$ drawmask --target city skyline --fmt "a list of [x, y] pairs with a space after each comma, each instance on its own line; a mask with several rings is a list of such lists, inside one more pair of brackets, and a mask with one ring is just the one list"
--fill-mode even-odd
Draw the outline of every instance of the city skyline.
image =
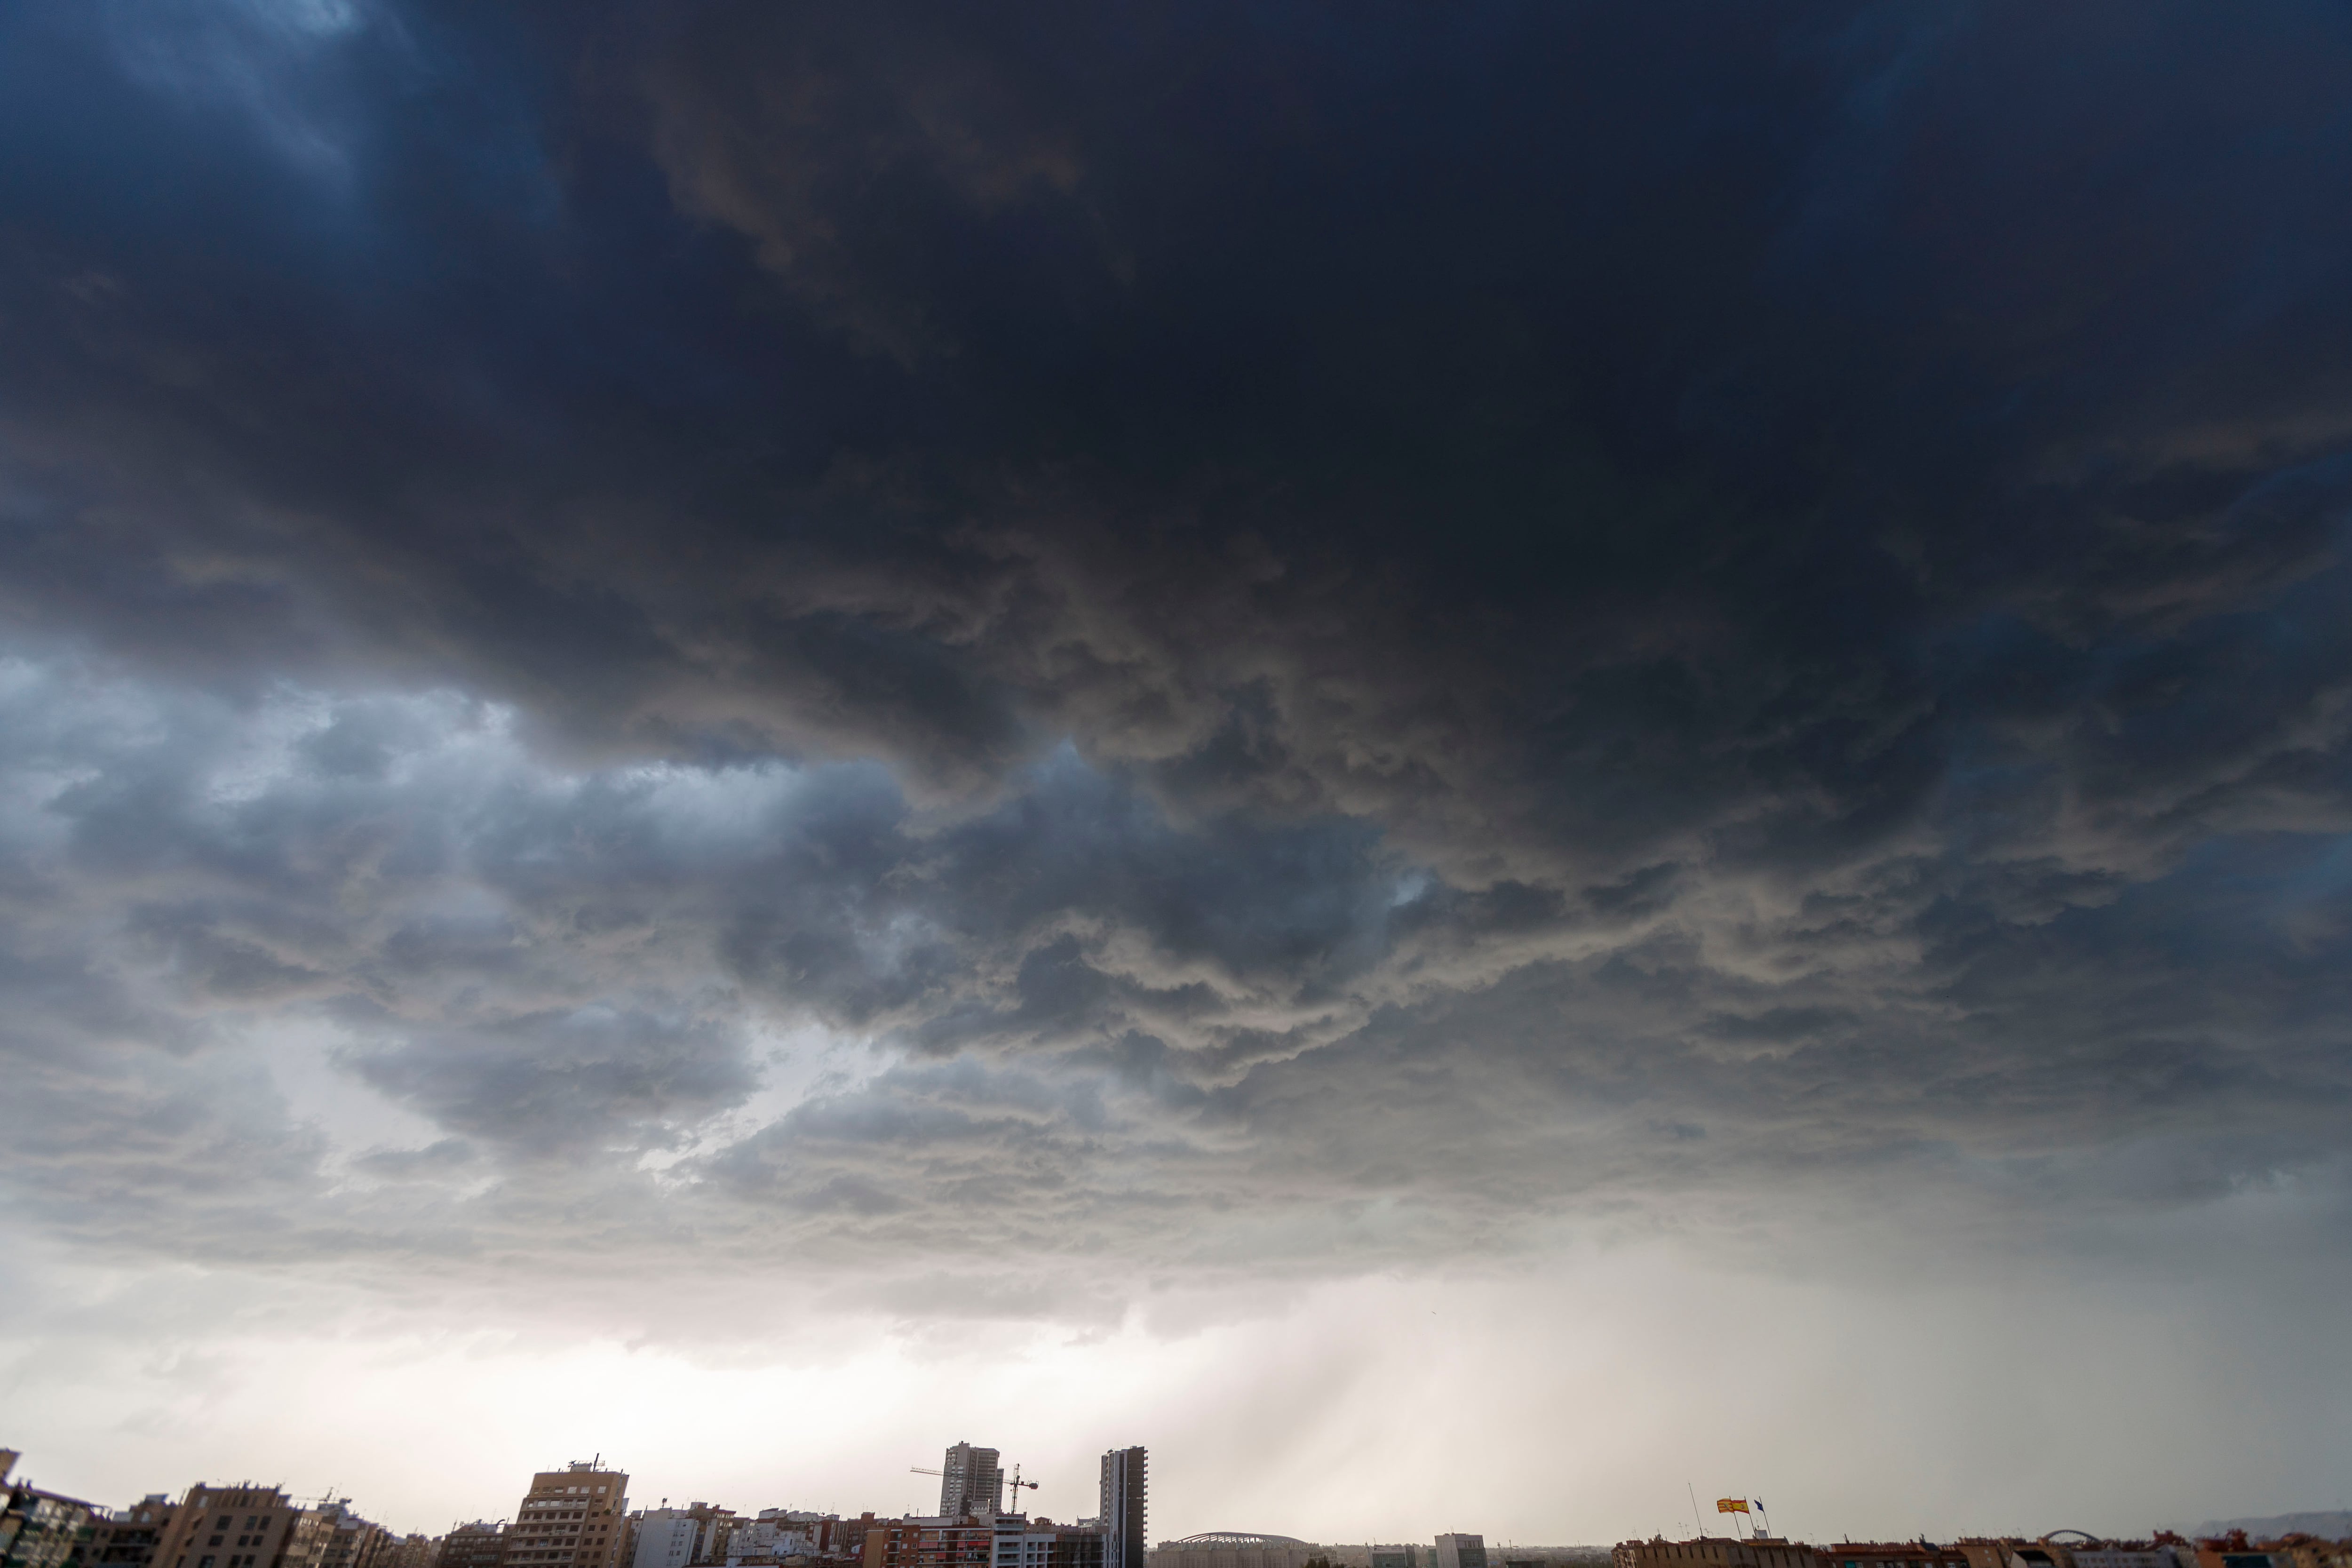
[[[705, 1562], [709, 1537], [691, 1529], [679, 1537], [681, 1546], [656, 1551], [656, 1562], [638, 1555], [640, 1520], [728, 1517], [745, 1522], [789, 1508], [797, 1515], [855, 1521], [861, 1512], [876, 1520], [911, 1521], [954, 1514], [941, 1507], [893, 1511], [861, 1500], [845, 1506], [833, 1500], [771, 1494], [728, 1497], [705, 1485], [693, 1496], [641, 1497], [629, 1492], [633, 1472], [606, 1464], [601, 1452], [594, 1460], [575, 1460], [532, 1474], [520, 1507], [498, 1513], [454, 1513], [446, 1525], [373, 1518], [378, 1510], [356, 1506], [359, 1500], [331, 1487], [314, 1496], [285, 1482], [217, 1479], [140, 1494], [145, 1505], [181, 1505], [175, 1519], [169, 1506], [163, 1511], [164, 1527], [152, 1551], [153, 1563], [161, 1564], [175, 1552], [187, 1557], [213, 1499], [233, 1499], [241, 1511], [257, 1496], [281, 1509], [324, 1510], [328, 1517], [357, 1516], [388, 1530], [393, 1539], [441, 1533], [465, 1526], [496, 1526], [499, 1549], [489, 1568], [529, 1568], [543, 1560], [547, 1568], [661, 1568], [665, 1563], [689, 1564]], [[1366, 1554], [1360, 1568], [1486, 1568], [1514, 1549], [1604, 1551], [1612, 1543], [1605, 1541], [1517, 1541], [1479, 1533], [1424, 1531], [1415, 1547], [1410, 1535], [1377, 1531], [1303, 1539], [1281, 1531], [1267, 1539], [1288, 1541], [1298, 1550], [1293, 1555], [1332, 1551]], [[1796, 1543], [1924, 1540], [1925, 1532], [1792, 1531], [1768, 1530], [1760, 1502], [1746, 1528], [1731, 1510], [1745, 1508], [1745, 1501], [1700, 1500], [1692, 1483], [1687, 1505], [1670, 1523], [1615, 1544], [1652, 1541]], [[2158, 1521], [2137, 1529], [2088, 1531], [2094, 1540], [2127, 1542], [2168, 1535], [2196, 1536], [2267, 1528], [2278, 1535], [2297, 1531], [2352, 1542], [2352, 1510], [2322, 1510], [2278, 1516]], [[1115, 1568], [1116, 1555], [1109, 1544], [1118, 1534], [1099, 1508], [1142, 1472], [1146, 1446], [1109, 1450], [1098, 1456], [1095, 1514], [1055, 1513], [1041, 1506], [992, 1508], [975, 1500], [970, 1510], [984, 1520], [1000, 1511], [1066, 1526], [1080, 1523], [1104, 1530], [1104, 1568]], [[570, 1527], [593, 1535], [589, 1542], [551, 1542], [522, 1528], [531, 1522], [530, 1510], [567, 1504], [554, 1493], [593, 1491], [598, 1482], [608, 1482], [614, 1496], [570, 1500], [585, 1509], [588, 1524]], [[13, 1484], [69, 1497], [126, 1518], [138, 1500], [114, 1502], [36, 1479], [17, 1462]], [[2033, 1541], [2080, 1528], [2043, 1524], [2035, 1529], [1989, 1528], [1950, 1532], [1950, 1539]], [[1203, 1535], [1213, 1540], [1234, 1527], [1146, 1535], [1150, 1553]], [[268, 1552], [286, 1549], [290, 1515], [275, 1519], [267, 1543], [257, 1535], [254, 1550], [265, 1552], [258, 1568], [268, 1568]], [[2074, 1568], [2150, 1568], [2150, 1564], [2091, 1558]], [[626, 1553], [613, 1559], [625, 1543], [612, 1523], [625, 1510], [631, 1523]], [[571, 1562], [572, 1554], [544, 1551], [550, 1544], [593, 1546], [595, 1552]], [[961, 1441], [947, 1451], [968, 1448], [983, 1457], [1000, 1452]], [[1394, 1542], [1405, 1543], [1389, 1561], [1379, 1554]], [[1990, 1564], [1972, 1568], [2034, 1568], [2030, 1564]], [[1764, 1561], [1743, 1568], [1787, 1568]], [[0, 1457], [16, 1461], [20, 1454], [0, 1448]], [[1930, 1563], [1907, 1568], [1942, 1568]], [[242, 1560], [225, 1568], [247, 1568]], [[408, 1568], [437, 1568], [432, 1563]], [[493, 1493], [497, 1481], [484, 1480]], [[877, 1482], [887, 1490], [887, 1476]]]

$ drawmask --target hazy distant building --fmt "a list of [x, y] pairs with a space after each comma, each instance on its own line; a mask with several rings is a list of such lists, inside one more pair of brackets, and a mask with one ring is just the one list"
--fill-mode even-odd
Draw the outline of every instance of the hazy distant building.
[[2143, 1542], [2122, 1543], [2103, 1542], [2076, 1547], [2068, 1553], [2075, 1568], [2182, 1568], [2170, 1547]]
[[619, 1568], [625, 1531], [627, 1474], [601, 1468], [595, 1462], [574, 1462], [559, 1470], [536, 1473], [507, 1536], [504, 1568]]
[[897, 1548], [889, 1568], [995, 1568], [1003, 1562], [1018, 1568], [1026, 1522], [1021, 1516], [1001, 1514], [992, 1511], [903, 1520], [904, 1532], [894, 1543], [887, 1531], [868, 1531], [866, 1560], [872, 1562], [877, 1537], [884, 1541], [886, 1553]]
[[1449, 1533], [1435, 1537], [1433, 1558], [1434, 1568], [1489, 1568], [1482, 1534]]
[[[1838, 1542], [1818, 1549], [1818, 1555], [1825, 1568], [1973, 1568], [1970, 1557], [1960, 1546], [1941, 1547], [1922, 1542]], [[2044, 1554], [2042, 1563], [2018, 1565], [2014, 1568], [2065, 1568], [2065, 1564], [2053, 1563]]]
[[1050, 1531], [1051, 1546], [1045, 1568], [1108, 1568], [1108, 1537], [1097, 1519], [1067, 1525], [1054, 1526], [1047, 1520], [1032, 1522], [1033, 1534], [1043, 1525]]
[[1107, 1539], [1097, 1520], [1060, 1525], [1048, 1519], [1025, 1520], [1018, 1514], [999, 1516], [1000, 1526], [1009, 1520], [1021, 1522], [1017, 1542], [1009, 1533], [1000, 1532], [993, 1541], [994, 1568], [1104, 1568]]
[[[148, 1494], [138, 1505], [116, 1511], [96, 1528], [86, 1562], [110, 1568], [149, 1568], [178, 1508], [163, 1493]], [[420, 1568], [434, 1568], [428, 1562]]]
[[1612, 1568], [1823, 1568], [1826, 1561], [1811, 1547], [1771, 1537], [1745, 1540], [1713, 1537], [1671, 1543], [1659, 1537], [1647, 1542], [1628, 1542], [1618, 1544], [1612, 1553]]
[[1370, 1568], [1427, 1568], [1428, 1551], [1411, 1543], [1374, 1544], [1369, 1550]]
[[688, 1565], [723, 1561], [738, 1518], [734, 1510], [696, 1500], [685, 1508], [661, 1507], [635, 1515], [631, 1568], [685, 1568]]
[[348, 1500], [328, 1499], [298, 1512], [289, 1528], [287, 1542], [274, 1568], [378, 1568], [377, 1557], [391, 1539], [388, 1531], [352, 1513]]
[[939, 1516], [951, 1520], [970, 1515], [992, 1515], [1001, 1510], [1003, 1479], [999, 1449], [975, 1447], [967, 1442], [960, 1442], [944, 1452]]
[[1010, 1511], [986, 1514], [843, 1521], [854, 1525], [861, 1544], [860, 1568], [1104, 1568], [1104, 1535], [1095, 1521], [1066, 1525]]
[[1104, 1568], [1146, 1568], [1148, 1502], [1148, 1450], [1139, 1446], [1107, 1452], [1101, 1459], [1098, 1517], [1104, 1538]]
[[196, 1485], [189, 1488], [157, 1542], [152, 1561], [156, 1568], [270, 1568], [286, 1546], [301, 1512], [280, 1490], [247, 1485], [223, 1486]]
[[[157, 1493], [112, 1517], [102, 1545], [97, 1544], [89, 1561], [119, 1568], [395, 1568], [384, 1559], [393, 1539], [387, 1531], [353, 1512], [348, 1500], [327, 1499], [308, 1508], [297, 1507], [280, 1489], [241, 1486], [192, 1486], [175, 1506]], [[497, 1558], [465, 1568], [499, 1568]], [[420, 1568], [436, 1568], [428, 1553]]]
[[60, 1568], [84, 1560], [107, 1513], [100, 1506], [7, 1479], [19, 1454], [0, 1448], [0, 1560], [12, 1568]]
[[872, 1519], [866, 1524], [859, 1561], [862, 1568], [909, 1568], [914, 1559], [921, 1521], [915, 1519]]
[[1163, 1542], [1149, 1554], [1148, 1568], [1305, 1568], [1310, 1559], [1328, 1554], [1316, 1543], [1286, 1536], [1228, 1531], [1213, 1531]]
[[814, 1557], [819, 1552], [825, 1521], [814, 1515], [769, 1508], [752, 1519], [739, 1521], [728, 1538], [721, 1560], [730, 1568], [742, 1568], [753, 1564], [779, 1564]]
[[878, 1519], [868, 1510], [856, 1518], [833, 1521], [824, 1542], [827, 1556], [862, 1563], [867, 1535], [877, 1527], [886, 1527], [890, 1521]]
[[442, 1539], [436, 1560], [437, 1568], [502, 1568], [508, 1535], [504, 1524], [478, 1521], [454, 1526]]

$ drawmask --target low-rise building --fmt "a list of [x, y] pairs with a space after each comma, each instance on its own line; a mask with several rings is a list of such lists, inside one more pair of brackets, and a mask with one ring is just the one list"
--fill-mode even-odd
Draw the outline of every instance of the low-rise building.
[[2100, 1542], [2074, 1546], [2067, 1551], [2071, 1568], [2182, 1568], [2170, 1546], [2144, 1542]]
[[1612, 1552], [1612, 1568], [1822, 1568], [1825, 1560], [1810, 1545], [1775, 1537], [1764, 1536], [1741, 1539], [1705, 1537], [1696, 1541], [1669, 1542], [1661, 1537], [1619, 1543]]
[[509, 1533], [502, 1522], [478, 1521], [454, 1526], [443, 1538], [436, 1561], [437, 1568], [502, 1568]]
[[18, 1453], [0, 1449], [0, 1568], [60, 1568], [81, 1562], [89, 1552], [97, 1530], [108, 1516], [101, 1506], [10, 1479]]
[[732, 1568], [803, 1561], [814, 1558], [819, 1551], [817, 1521], [793, 1518], [783, 1510], [766, 1510], [754, 1519], [739, 1521], [727, 1538], [720, 1560]]
[[1213, 1531], [1163, 1542], [1149, 1553], [1148, 1568], [1305, 1568], [1310, 1559], [1326, 1554], [1324, 1549], [1310, 1542], [1281, 1535]]
[[390, 1539], [389, 1531], [352, 1512], [349, 1500], [327, 1499], [310, 1508], [299, 1511], [289, 1530], [283, 1551], [272, 1568], [377, 1568], [376, 1556]]
[[635, 1515], [633, 1568], [688, 1568], [693, 1564], [724, 1560], [728, 1541], [738, 1520], [734, 1510], [697, 1500], [683, 1508], [659, 1507]]
[[887, 1524], [869, 1511], [852, 1519], [831, 1520], [820, 1543], [827, 1558], [862, 1563], [866, 1538], [877, 1526]]
[[919, 1533], [917, 1520], [903, 1518], [874, 1518], [866, 1521], [859, 1557], [861, 1568], [910, 1568]]
[[152, 1559], [154, 1568], [274, 1568], [303, 1512], [280, 1489], [239, 1482], [235, 1485], [196, 1485], [189, 1488], [157, 1541]]
[[113, 1512], [97, 1526], [86, 1561], [110, 1568], [149, 1568], [177, 1507], [165, 1493], [148, 1494], [137, 1505]]
[[1938, 1546], [1923, 1542], [1836, 1542], [1817, 1549], [1827, 1568], [1972, 1568], [1968, 1556], [1957, 1546]]

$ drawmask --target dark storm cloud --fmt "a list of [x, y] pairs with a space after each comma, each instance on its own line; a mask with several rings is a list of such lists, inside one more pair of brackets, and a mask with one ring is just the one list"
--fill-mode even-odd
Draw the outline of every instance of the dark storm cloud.
[[[1788, 1190], [1897, 1169], [1917, 1188], [2157, 1206], [2340, 1169], [2352, 645], [2342, 551], [2352, 493], [2352, 138], [2338, 106], [2352, 29], [2328, 7], [1527, 6], [455, 6], [278, 0], [197, 7], [23, 5], [0, 27], [0, 595], [15, 638], [7, 944], [20, 1053], [53, 1096], [141, 1126], [153, 1048], [188, 1096], [256, 1020], [303, 1021], [321, 1053], [438, 1131], [347, 1163], [363, 1179], [432, 1189], [492, 1231], [553, 1164], [598, 1165], [640, 1216], [698, 1205], [720, 1227], [791, 1215], [805, 1245], [982, 1245], [1010, 1221], [965, 1212], [995, 1182], [1038, 1194], [1021, 1235], [1232, 1263], [1257, 1246], [1234, 1215], [1313, 1215], [1333, 1256], [1505, 1246], [1515, 1224], [1664, 1194]], [[872, 1072], [765, 1105], [776, 1034], [813, 1026], [877, 1042]], [[294, 1113], [253, 1103], [256, 1194], [331, 1158]], [[39, 1183], [71, 1194], [99, 1155], [65, 1139]]]

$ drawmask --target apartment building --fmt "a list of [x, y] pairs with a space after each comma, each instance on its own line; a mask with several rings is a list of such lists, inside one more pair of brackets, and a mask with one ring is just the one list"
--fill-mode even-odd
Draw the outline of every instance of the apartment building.
[[697, 1500], [683, 1508], [662, 1507], [646, 1510], [633, 1517], [635, 1546], [630, 1561], [632, 1568], [686, 1568], [692, 1564], [723, 1560], [738, 1518], [735, 1510]]
[[296, 1514], [278, 1568], [378, 1568], [377, 1555], [391, 1539], [390, 1531], [352, 1513], [348, 1500], [330, 1498]]
[[1811, 1546], [1769, 1536], [1743, 1539], [1711, 1538], [1671, 1542], [1656, 1537], [1647, 1542], [1622, 1542], [1612, 1551], [1612, 1568], [1822, 1568], [1822, 1559]]
[[503, 1568], [621, 1568], [621, 1554], [627, 1533], [625, 1529], [627, 1474], [604, 1468], [593, 1460], [571, 1463], [558, 1470], [536, 1473], [506, 1535]]
[[178, 1507], [165, 1493], [148, 1494], [137, 1505], [115, 1511], [96, 1528], [86, 1562], [110, 1568], [149, 1568]]
[[273, 1568], [292, 1535], [302, 1511], [281, 1489], [243, 1483], [216, 1486], [201, 1484], [189, 1488], [155, 1544], [151, 1561], [158, 1568]]
[[960, 1442], [944, 1451], [939, 1516], [950, 1519], [970, 1515], [994, 1515], [1003, 1504], [1003, 1477], [999, 1449], [975, 1447], [967, 1442]]
[[[1923, 1542], [1837, 1542], [1818, 1549], [1818, 1554], [1828, 1568], [1971, 1568], [1969, 1557], [1959, 1546], [1938, 1546]], [[2019, 1564], [2016, 1568], [2064, 1568], [2063, 1564]]]
[[479, 1521], [456, 1525], [442, 1538], [436, 1568], [502, 1568], [508, 1538], [506, 1526], [499, 1522]]
[[83, 1560], [106, 1513], [100, 1506], [8, 1479], [19, 1454], [0, 1448], [0, 1559], [11, 1568], [60, 1568]]
[[1148, 1512], [1148, 1452], [1139, 1446], [1105, 1452], [1100, 1461], [1098, 1519], [1105, 1535], [1105, 1568], [1146, 1568]]

